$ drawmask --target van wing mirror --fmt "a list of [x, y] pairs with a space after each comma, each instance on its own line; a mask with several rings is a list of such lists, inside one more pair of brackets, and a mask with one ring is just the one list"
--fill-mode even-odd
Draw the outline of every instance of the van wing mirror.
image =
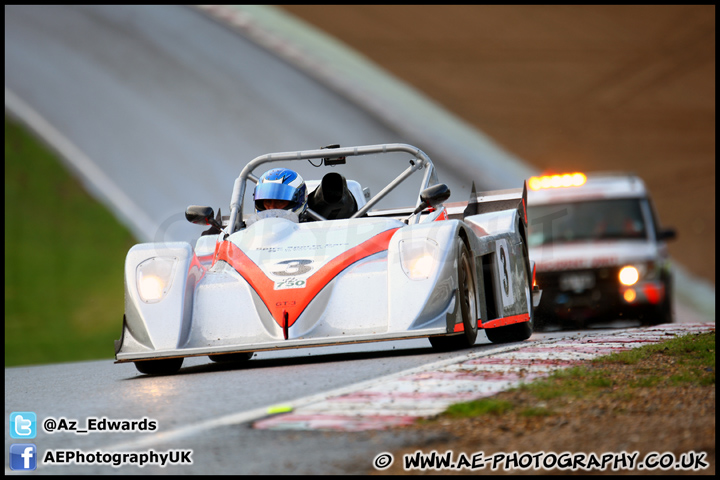
[[658, 240], [665, 241], [672, 240], [676, 239], [677, 235], [676, 229], [672, 228], [663, 228], [658, 231], [657, 236]]

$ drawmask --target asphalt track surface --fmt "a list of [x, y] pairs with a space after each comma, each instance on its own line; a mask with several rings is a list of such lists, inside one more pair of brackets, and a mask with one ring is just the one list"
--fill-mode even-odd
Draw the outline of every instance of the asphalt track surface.
[[[5, 6], [5, 97], [37, 118], [47, 134], [54, 136], [54, 146], [78, 161], [74, 166], [82, 176], [96, 166], [96, 181], [87, 183], [88, 189], [107, 202], [140, 238], [165, 240], [197, 236], [197, 228], [181, 219], [185, 206], [198, 203], [227, 208], [233, 179], [247, 161], [266, 152], [316, 148], [331, 143], [350, 144], [410, 143], [410, 139], [287, 64], [213, 20], [187, 7], [63, 7]], [[332, 392], [425, 365], [465, 358], [469, 351], [439, 354], [431, 350], [426, 340], [409, 341], [258, 354], [245, 368], [210, 363], [205, 357], [187, 360], [179, 375], [165, 377], [140, 376], [132, 365], [104, 361], [6, 369], [6, 474], [9, 462], [10, 412], [35, 411], [39, 422], [47, 418], [77, 420], [82, 426], [89, 417], [132, 420], [153, 419], [159, 424], [156, 432], [39, 433], [35, 441], [40, 452], [63, 448], [97, 451], [194, 450], [192, 467], [39, 466], [38, 474], [140, 473], [248, 474], [359, 473], [369, 470], [373, 456], [409, 442], [422, 443], [422, 439], [405, 437], [398, 431], [336, 432], [251, 429], [250, 422], [266, 415], [268, 407], [304, 399], [308, 401]], [[459, 191], [468, 190], [466, 179], [441, 170], [442, 179]], [[574, 334], [573, 332], [534, 334], [532, 342]], [[497, 349], [480, 335], [473, 352]], [[366, 171], [347, 174], [364, 182]], [[695, 321], [684, 312], [677, 317], [682, 321]]]

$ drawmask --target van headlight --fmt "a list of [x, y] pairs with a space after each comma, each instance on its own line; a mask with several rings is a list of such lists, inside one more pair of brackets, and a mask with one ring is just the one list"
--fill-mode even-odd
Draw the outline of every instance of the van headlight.
[[422, 280], [428, 278], [436, 271], [440, 256], [439, 247], [435, 241], [425, 238], [413, 239], [400, 240], [399, 245], [399, 250], [401, 265], [404, 272], [411, 280]]
[[628, 265], [621, 269], [618, 276], [619, 280], [622, 284], [627, 286], [631, 286], [638, 282], [640, 278], [640, 271], [636, 266]]
[[142, 301], [149, 303], [155, 303], [161, 301], [170, 289], [177, 261], [177, 257], [153, 257], [139, 264], [136, 271], [137, 290]]

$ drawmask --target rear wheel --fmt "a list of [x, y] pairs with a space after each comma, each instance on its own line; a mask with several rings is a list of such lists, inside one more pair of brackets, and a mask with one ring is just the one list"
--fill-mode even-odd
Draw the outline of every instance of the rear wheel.
[[534, 310], [532, 298], [531, 279], [529, 272], [529, 262], [527, 256], [523, 262], [526, 275], [525, 290], [529, 319], [527, 322], [518, 323], [501, 327], [484, 329], [489, 340], [493, 343], [506, 343], [526, 340], [532, 335], [534, 328]]
[[476, 314], [476, 294], [472, 262], [468, 248], [459, 236], [456, 241], [458, 252], [458, 264], [457, 268], [458, 294], [456, 300], [459, 304], [463, 325], [464, 331], [462, 335], [431, 337], [429, 339], [432, 346], [437, 350], [445, 351], [466, 348], [468, 348], [474, 345], [478, 332]]
[[181, 358], [175, 358], [155, 360], [137, 361], [135, 365], [138, 371], [145, 374], [158, 375], [167, 375], [176, 373], [182, 365], [184, 358], [180, 357]]

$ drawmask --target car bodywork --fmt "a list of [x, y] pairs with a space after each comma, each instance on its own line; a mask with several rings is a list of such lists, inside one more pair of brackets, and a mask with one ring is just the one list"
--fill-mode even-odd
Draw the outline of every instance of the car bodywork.
[[672, 322], [672, 278], [666, 242], [676, 236], [672, 228], [661, 228], [647, 188], [641, 178], [626, 172], [596, 172], [585, 175], [580, 173], [532, 178], [529, 182], [528, 201], [530, 257], [537, 262], [537, 283], [543, 291], [543, 300], [536, 312], [539, 323], [554, 323], [569, 327], [586, 327], [589, 322], [620, 319], [640, 320], [645, 325]]
[[[450, 193], [445, 185], [438, 183], [434, 165], [424, 152], [407, 144], [385, 144], [328, 149], [276, 153], [259, 156], [247, 164], [234, 183], [229, 217], [215, 217], [212, 208], [189, 206], [185, 216], [193, 223], [212, 226], [192, 246], [186, 242], [138, 244], [129, 250], [125, 264], [125, 311], [121, 338], [116, 344], [116, 362], [134, 362], [142, 373], [172, 373], [181, 367], [183, 357], [207, 355], [213, 360], [246, 360], [258, 351], [428, 337], [434, 347], [442, 350], [472, 346], [480, 327], [494, 343], [527, 339], [532, 333], [533, 307], [539, 300], [540, 292], [531, 290], [534, 268], [529, 259], [527, 244], [526, 188], [476, 194], [474, 189], [469, 201], [444, 204]], [[242, 214], [246, 185], [257, 182], [256, 169], [268, 163], [290, 167], [295, 160], [315, 160], [330, 165], [391, 153], [409, 156], [410, 165], [373, 197], [354, 180], [345, 182], [357, 205], [349, 218], [328, 219], [308, 208], [310, 221], [299, 222], [275, 210], [258, 215]], [[373, 209], [391, 191], [415, 172], [423, 173], [415, 206], [386, 210]], [[324, 184], [330, 173], [320, 181], [305, 181], [312, 191]]]

